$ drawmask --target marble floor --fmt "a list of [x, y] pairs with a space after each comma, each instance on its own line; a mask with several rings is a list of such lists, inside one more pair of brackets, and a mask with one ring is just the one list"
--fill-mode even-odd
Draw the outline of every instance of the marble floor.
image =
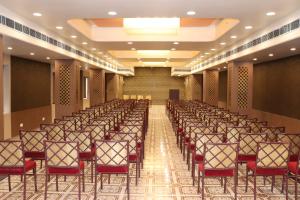
[[[130, 199], [159, 199], [186, 200], [201, 199], [199, 193], [198, 195], [196, 186], [192, 186], [192, 179], [189, 171], [176, 144], [176, 139], [169, 120], [166, 115], [164, 106], [153, 105], [150, 110], [149, 127], [145, 143], [145, 153], [144, 168], [141, 172], [141, 178], [139, 179], [138, 186], [135, 186], [134, 171], [134, 164], [131, 171]], [[110, 185], [108, 185], [106, 176], [104, 179], [104, 189], [97, 188], [98, 192], [97, 199], [106, 200], [122, 200], [127, 199], [125, 187], [126, 187], [126, 180], [124, 176], [112, 176]], [[66, 199], [70, 200], [77, 199], [77, 183], [76, 178], [69, 177], [65, 183], [62, 177], [59, 180], [59, 192], [55, 192], [55, 179], [52, 178], [49, 185], [48, 199]], [[220, 180], [216, 179], [206, 179], [205, 186], [206, 200], [233, 200], [232, 180], [229, 181], [227, 193], [223, 194], [223, 189], [220, 185]], [[11, 200], [22, 199], [22, 195], [23, 185], [20, 181], [20, 177], [12, 176], [13, 190], [8, 193], [8, 188], [7, 179], [0, 181], [0, 199]], [[258, 178], [258, 199], [269, 200], [276, 200], [285, 199], [284, 195], [280, 193], [281, 183], [281, 179], [277, 178], [273, 194], [270, 189], [269, 179], [265, 187], [261, 178]], [[44, 169], [38, 169], [38, 192], [34, 192], [33, 187], [33, 178], [28, 178], [28, 186], [27, 199], [32, 199], [36, 200], [44, 198]], [[249, 200], [253, 199], [253, 186], [251, 178], [247, 194], [245, 191], [245, 169], [241, 166], [239, 176], [238, 199]], [[94, 184], [90, 182], [89, 172], [89, 167], [85, 171], [86, 177], [85, 192], [81, 194], [83, 200], [93, 199]], [[290, 181], [289, 193], [290, 199], [294, 199], [293, 182]]]

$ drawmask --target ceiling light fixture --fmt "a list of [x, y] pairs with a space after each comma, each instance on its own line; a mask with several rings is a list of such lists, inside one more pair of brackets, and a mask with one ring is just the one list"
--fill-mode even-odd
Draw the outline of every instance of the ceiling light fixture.
[[226, 69], [228, 67], [225, 66], [222, 68]]
[[211, 53], [207, 52], [204, 54], [208, 55]]
[[227, 44], [225, 42], [221, 42], [220, 45], [224, 45], [223, 46]]
[[32, 52], [31, 51], [30, 55], [33, 56], [36, 54]]
[[128, 42], [128, 45], [132, 45], [134, 43], [132, 42]]
[[233, 35], [229, 38], [234, 39], [238, 38], [237, 37], [236, 35]]
[[191, 10], [189, 11], [187, 11], [187, 15], [192, 16], [196, 14], [196, 12]]
[[56, 26], [56, 29], [61, 30], [64, 28], [61, 26]]
[[42, 14], [38, 12], [34, 12], [32, 15], [37, 17], [41, 17], [42, 15]]
[[291, 48], [290, 51], [296, 51], [296, 48]]
[[14, 48], [10, 47], [7, 47], [8, 50], [12, 50]]
[[215, 51], [217, 49], [212, 48], [211, 51]]
[[93, 51], [94, 51], [97, 49], [95, 48], [90, 49]]
[[132, 52], [133, 51], [137, 50], [135, 48], [131, 48]]
[[75, 38], [74, 39], [78, 37], [75, 35], [71, 35], [71, 38]]
[[174, 45], [178, 45], [180, 43], [178, 42], [173, 42]]
[[103, 54], [103, 52], [99, 51], [98, 54]]
[[115, 11], [110, 11], [109, 10], [108, 15], [113, 16], [117, 15], [117, 12]]
[[177, 49], [175, 48], [171, 48], [171, 51], [175, 51]]
[[52, 59], [50, 57], [46, 57], [47, 61], [48, 60]]
[[249, 30], [253, 28], [252, 26], [245, 26], [245, 29], [248, 30]]
[[268, 16], [272, 16], [276, 15], [276, 13], [271, 11], [272, 12], [267, 12], [266, 15]]
[[87, 45], [89, 43], [86, 42], [82, 42], [82, 45]]
[[272, 53], [271, 53], [267, 56], [272, 57], [275, 55]]
[[251, 59], [254, 61], [255, 61], [259, 60], [256, 58]]

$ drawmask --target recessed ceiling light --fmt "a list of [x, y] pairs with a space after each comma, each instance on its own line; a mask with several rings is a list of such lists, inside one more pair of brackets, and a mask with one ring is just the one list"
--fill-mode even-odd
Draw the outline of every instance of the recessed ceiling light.
[[134, 43], [132, 42], [128, 42], [128, 45], [132, 45]]
[[177, 49], [175, 48], [171, 48], [172, 51], [175, 51]]
[[200, 56], [202, 58], [205, 56], [202, 56], [204, 55]]
[[50, 57], [46, 57], [47, 61], [48, 60], [52, 59]]
[[7, 47], [8, 50], [12, 50], [14, 48], [10, 47]]
[[251, 59], [254, 61], [255, 61], [259, 60], [256, 58]]
[[222, 68], [218, 68], [219, 72], [221, 69]]
[[115, 11], [110, 11], [109, 10], [108, 15], [113, 16], [117, 15], [117, 12]]
[[187, 12], [187, 15], [191, 16], [196, 14], [196, 12], [191, 10]]
[[30, 55], [33, 56], [36, 54], [32, 52], [31, 51]]
[[254, 28], [251, 26], [244, 26], [246, 27], [244, 28], [248, 30]]
[[64, 28], [61, 26], [56, 26], [56, 29], [61, 30]]
[[71, 35], [71, 38], [77, 38], [77, 36], [75, 35]]
[[174, 45], [178, 45], [180, 43], [178, 42], [173, 42]]
[[266, 15], [269, 16], [273, 16], [277, 14], [274, 12], [267, 12]]
[[211, 51], [215, 51], [217, 49], [212, 48]]
[[229, 38], [234, 39], [238, 38], [237, 37], [236, 35], [233, 35]]
[[98, 54], [103, 54], [103, 52], [99, 51]]
[[296, 51], [296, 48], [291, 48], [290, 51]]
[[95, 48], [90, 49], [93, 51], [94, 51], [97, 49]]
[[272, 53], [271, 53], [267, 56], [272, 57], [275, 55]]
[[211, 53], [207, 52], [204, 54], [208, 55]]
[[226, 43], [225, 42], [221, 42], [220, 45], [226, 45]]
[[87, 45], [89, 43], [86, 42], [82, 42], [82, 45]]
[[222, 68], [226, 69], [228, 67], [225, 66]]
[[38, 12], [34, 12], [32, 15], [37, 17], [41, 17], [42, 15], [42, 14]]
[[133, 51], [137, 50], [135, 48], [131, 48], [132, 52]]

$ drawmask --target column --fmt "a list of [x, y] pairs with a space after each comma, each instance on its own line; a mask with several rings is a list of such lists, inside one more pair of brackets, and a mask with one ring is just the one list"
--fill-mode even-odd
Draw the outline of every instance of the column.
[[4, 61], [3, 42], [3, 37], [4, 36], [0, 35], [0, 66], [0, 138], [1, 140], [4, 139], [4, 125], [3, 108], [3, 65]]
[[82, 108], [83, 103], [80, 94], [80, 62], [75, 60], [55, 60], [55, 114], [56, 118], [60, 118], [66, 115], [70, 115], [74, 112], [76, 112]]
[[252, 104], [253, 90], [252, 92], [253, 84], [253, 63], [249, 62], [231, 62], [229, 63], [228, 64], [228, 81], [227, 98], [227, 102], [229, 110], [233, 112], [237, 112], [245, 114], [249, 114], [252, 108]]
[[123, 77], [121, 75], [117, 74], [106, 74], [106, 81], [105, 81], [107, 85], [106, 84], [106, 89], [107, 101], [109, 101], [115, 99], [122, 98], [123, 92]]
[[90, 105], [93, 106], [98, 105], [104, 102], [105, 100], [105, 71], [100, 69], [91, 69], [89, 70], [90, 74]]
[[208, 104], [217, 106], [218, 104], [218, 100], [219, 78], [219, 74], [217, 70], [205, 70], [203, 73], [203, 101]]

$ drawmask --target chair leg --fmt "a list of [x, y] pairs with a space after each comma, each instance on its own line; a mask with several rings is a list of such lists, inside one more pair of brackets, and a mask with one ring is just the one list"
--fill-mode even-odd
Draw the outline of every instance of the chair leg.
[[91, 181], [93, 184], [93, 160], [91, 160]]
[[78, 199], [81, 200], [81, 176], [79, 173], [78, 178]]
[[98, 199], [97, 198], [97, 174], [95, 171], [95, 183], [94, 196], [94, 200]]
[[100, 177], [100, 188], [102, 191], [103, 187], [102, 174], [101, 172]]
[[138, 179], [138, 162], [136, 162], [136, 185], [137, 187]]
[[9, 191], [11, 191], [11, 182], [10, 175], [8, 175], [8, 183]]
[[202, 199], [204, 200], [205, 199], [204, 196], [204, 176], [205, 176], [203, 172], [202, 179]]
[[256, 195], [257, 194], [256, 187], [256, 174], [254, 174], [254, 200], [256, 200]]
[[284, 192], [284, 188], [286, 175], [283, 175], [282, 183], [282, 187], [281, 192], [282, 194]]
[[[84, 170], [82, 172], [82, 176], [81, 174], [82, 178], [82, 182], [83, 192], [85, 192], [85, 183]], [[80, 176], [79, 175], [79, 177], [80, 177]]]
[[298, 174], [296, 174], [295, 177], [295, 199], [297, 199], [298, 193], [298, 189], [297, 185], [298, 179]]
[[274, 186], [275, 176], [272, 176], [271, 190], [271, 192], [273, 192]]
[[[47, 188], [47, 183], [48, 183], [49, 176], [46, 171], [46, 174], [45, 174], [45, 194], [44, 194], [44, 200], [46, 200], [47, 199], [47, 189], [49, 189]], [[46, 170], [47, 171], [47, 170]]]
[[58, 191], [58, 175], [56, 175], [56, 191]]
[[24, 183], [23, 195], [23, 199], [26, 200], [26, 171], [24, 174], [24, 182], [23, 185]]
[[195, 184], [195, 162], [193, 158], [192, 159], [192, 163], [191, 166], [192, 164], [191, 168], [192, 172], [191, 171], [193, 182], [193, 187]]
[[227, 181], [227, 177], [224, 177], [224, 193], [226, 193], [226, 187]]
[[[289, 177], [288, 173], [288, 171], [285, 177], [287, 177], [285, 179], [285, 183], [286, 195], [286, 199], [288, 200], [288, 177], [289, 179], [288, 175]], [[297, 199], [296, 197], [295, 199]]]
[[33, 168], [34, 182], [35, 188], [35, 192], [37, 192], [37, 181], [36, 168]]
[[197, 179], [198, 182], [198, 188], [197, 192], [200, 193], [200, 170], [198, 170], [198, 178], [197, 176], [198, 180]]
[[245, 192], [247, 192], [248, 186], [248, 173], [249, 171], [247, 166], [246, 171], [246, 181]]
[[129, 200], [130, 196], [130, 192], [129, 185], [130, 182], [129, 173], [127, 173], [127, 190], [128, 198], [127, 199]]
[[234, 179], [234, 199], [237, 200], [237, 192], [238, 181], [238, 177], [237, 173], [239, 172], [236, 172]]
[[109, 173], [108, 178], [108, 184], [110, 184], [111, 173], [110, 175]]

